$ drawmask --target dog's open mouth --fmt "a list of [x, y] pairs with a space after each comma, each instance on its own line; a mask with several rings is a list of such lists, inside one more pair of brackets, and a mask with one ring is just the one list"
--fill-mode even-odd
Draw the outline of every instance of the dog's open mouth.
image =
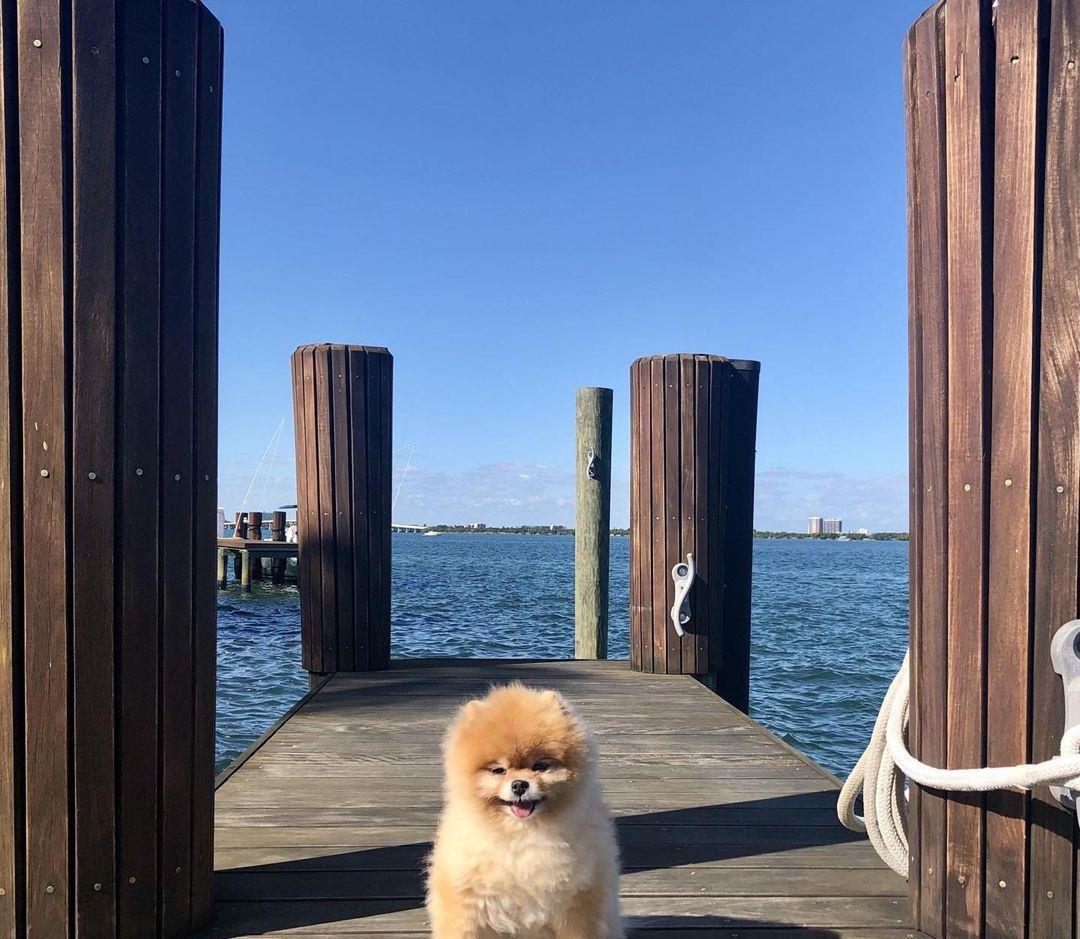
[[530, 817], [534, 812], [539, 804], [540, 800], [521, 800], [509, 801], [501, 800], [504, 805], [510, 808], [512, 813], [515, 817], [524, 819]]

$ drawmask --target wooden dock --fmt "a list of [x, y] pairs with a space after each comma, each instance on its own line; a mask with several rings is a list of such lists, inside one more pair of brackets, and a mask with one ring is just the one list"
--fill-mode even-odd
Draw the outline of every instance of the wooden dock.
[[624, 908], [632, 933], [656, 939], [906, 939], [920, 935], [910, 929], [906, 884], [882, 866], [867, 841], [841, 829], [834, 816], [837, 781], [688, 676], [639, 675], [618, 662], [398, 661], [382, 673], [339, 673], [326, 681], [258, 743], [221, 783], [216, 798], [216, 919], [202, 939], [238, 939], [259, 936], [302, 936], [312, 939], [358, 935], [408, 938], [428, 934], [421, 871], [441, 802], [440, 738], [454, 708], [492, 683], [515, 679], [559, 689], [573, 702], [598, 734], [605, 793], [617, 817], [622, 850]]

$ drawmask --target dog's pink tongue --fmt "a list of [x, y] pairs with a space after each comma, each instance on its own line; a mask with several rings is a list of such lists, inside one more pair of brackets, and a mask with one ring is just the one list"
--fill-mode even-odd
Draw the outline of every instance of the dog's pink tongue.
[[528, 817], [532, 814], [534, 807], [533, 803], [529, 802], [523, 803], [516, 802], [512, 804], [512, 810], [516, 817], [523, 818]]

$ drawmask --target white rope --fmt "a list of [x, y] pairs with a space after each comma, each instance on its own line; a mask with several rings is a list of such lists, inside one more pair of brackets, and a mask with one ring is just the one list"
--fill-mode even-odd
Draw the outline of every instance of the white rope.
[[[1002, 789], [1029, 790], [1039, 785], [1054, 784], [1080, 789], [1080, 726], [1069, 728], [1062, 737], [1060, 755], [1036, 764], [970, 769], [941, 769], [922, 762], [911, 755], [906, 746], [910, 688], [909, 656], [905, 655], [902, 666], [887, 691], [868, 746], [842, 788], [837, 805], [837, 813], [842, 824], [853, 831], [865, 831], [879, 856], [898, 874], [907, 877], [909, 859], [906, 829], [907, 809], [905, 778], [927, 788], [949, 791], [981, 792]], [[855, 814], [855, 800], [861, 794], [863, 798], [863, 816]]]

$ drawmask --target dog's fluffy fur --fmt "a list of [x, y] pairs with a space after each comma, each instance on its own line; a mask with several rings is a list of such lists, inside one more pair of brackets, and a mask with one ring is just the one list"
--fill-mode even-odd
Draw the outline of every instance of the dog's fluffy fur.
[[445, 738], [445, 803], [429, 865], [427, 901], [434, 939], [622, 939], [623, 931], [618, 904], [618, 857], [613, 825], [596, 780], [595, 750], [589, 733], [558, 692], [532, 690], [516, 684], [494, 689], [484, 698], [469, 702], [459, 712]]

